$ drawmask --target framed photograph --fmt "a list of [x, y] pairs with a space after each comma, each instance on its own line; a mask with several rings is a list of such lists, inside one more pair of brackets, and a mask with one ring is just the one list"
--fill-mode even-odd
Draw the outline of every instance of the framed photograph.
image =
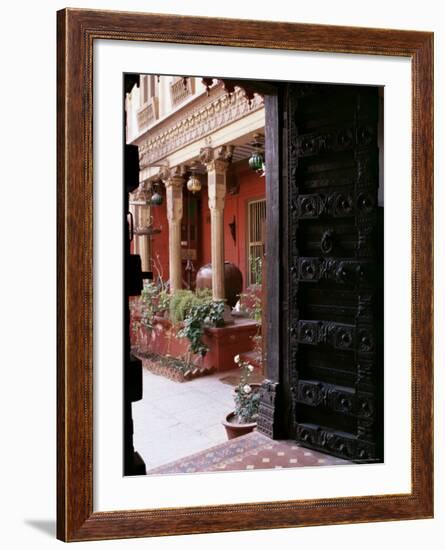
[[65, 541], [123, 538], [433, 517], [433, 280], [433, 33], [422, 32], [70, 9], [58, 11], [58, 538]]

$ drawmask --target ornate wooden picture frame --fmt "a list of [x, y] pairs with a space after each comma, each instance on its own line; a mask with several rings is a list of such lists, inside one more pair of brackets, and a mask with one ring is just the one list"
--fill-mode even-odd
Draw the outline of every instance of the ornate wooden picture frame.
[[[424, 32], [192, 17], [150, 14], [67, 9], [57, 12], [58, 40], [57, 66], [58, 72], [58, 244], [58, 396], [57, 423], [58, 472], [57, 537], [65, 541], [91, 540], [348, 523], [427, 518], [433, 517], [433, 181], [433, 33]], [[309, 52], [364, 54], [405, 57], [411, 59], [412, 81], [412, 173], [411, 387], [412, 418], [411, 429], [411, 491], [403, 494], [382, 494], [366, 496], [277, 501], [240, 504], [138, 510], [94, 511], [93, 506], [93, 116], [93, 45], [95, 40], [107, 40], [263, 48]]]

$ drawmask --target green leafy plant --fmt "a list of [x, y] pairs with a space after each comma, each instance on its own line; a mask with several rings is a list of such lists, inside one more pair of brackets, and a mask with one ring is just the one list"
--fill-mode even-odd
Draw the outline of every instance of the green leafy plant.
[[144, 281], [143, 290], [142, 288], [140, 302], [141, 300], [141, 311], [142, 309], [141, 322], [142, 326], [150, 330], [153, 328], [153, 319], [155, 315], [157, 307], [157, 297], [159, 290], [157, 286], [154, 282], [150, 281]]
[[153, 321], [155, 316], [169, 309], [170, 297], [162, 280], [157, 283], [147, 280], [145, 280], [139, 299], [133, 300], [130, 307], [133, 313], [140, 312], [140, 322], [136, 321], [133, 322], [133, 329], [136, 333], [141, 325], [150, 331], [153, 327]]
[[170, 299], [170, 305], [169, 309], [171, 322], [176, 325], [184, 321], [193, 306], [210, 302], [212, 298], [211, 291], [207, 289], [198, 290], [195, 292], [188, 290], [181, 289], [174, 292]]
[[189, 290], [182, 290], [177, 290], [171, 295], [170, 299], [169, 314], [171, 322], [176, 325], [183, 321], [185, 317], [186, 313], [191, 306], [195, 298], [194, 293]]
[[240, 367], [241, 371], [240, 381], [239, 382], [235, 389], [235, 417], [238, 423], [249, 423], [257, 421], [260, 401], [260, 393], [259, 388], [251, 385], [250, 380], [255, 368], [248, 362], [242, 361], [239, 355], [236, 355], [234, 359], [235, 363]]
[[190, 343], [189, 350], [191, 354], [199, 354], [204, 357], [208, 351], [208, 347], [203, 341], [204, 332], [205, 326], [219, 326], [223, 323], [224, 311], [224, 301], [217, 301], [198, 298], [198, 302], [194, 303], [187, 312], [184, 321], [183, 327], [178, 333], [178, 337], [183, 337], [188, 339]]
[[170, 305], [170, 295], [167, 289], [163, 288], [159, 293], [158, 295], [157, 312], [161, 313], [162, 312], [169, 311]]

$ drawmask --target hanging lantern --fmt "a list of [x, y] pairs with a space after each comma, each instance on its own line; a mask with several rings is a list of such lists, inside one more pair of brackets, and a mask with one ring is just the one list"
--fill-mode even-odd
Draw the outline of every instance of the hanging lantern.
[[162, 205], [163, 201], [163, 197], [162, 196], [159, 192], [155, 191], [152, 196], [151, 199], [151, 205], [154, 206], [158, 206]]
[[265, 162], [264, 157], [262, 151], [262, 142], [259, 138], [263, 137], [259, 134], [254, 134], [254, 140], [251, 144], [255, 149], [251, 155], [248, 162], [251, 169], [259, 173], [263, 173], [265, 168]]
[[151, 201], [150, 201], [152, 206], [158, 206], [162, 205], [163, 201], [163, 197], [159, 192], [157, 188], [155, 188], [153, 193], [151, 197]]
[[262, 171], [264, 162], [263, 155], [258, 151], [254, 151], [248, 161], [249, 162], [249, 166], [252, 170], [257, 171]]
[[191, 193], [195, 194], [195, 193], [200, 191], [202, 187], [202, 185], [200, 179], [196, 176], [195, 172], [195, 168], [191, 167], [191, 175], [187, 182], [187, 188]]
[[[151, 214], [152, 197], [150, 189], [144, 184], [140, 184], [135, 193], [130, 195], [129, 206], [134, 219], [134, 234], [139, 236], [148, 235], [154, 235], [160, 233], [160, 230], [153, 227], [153, 218]], [[161, 203], [162, 201], [162, 195], [161, 197]]]

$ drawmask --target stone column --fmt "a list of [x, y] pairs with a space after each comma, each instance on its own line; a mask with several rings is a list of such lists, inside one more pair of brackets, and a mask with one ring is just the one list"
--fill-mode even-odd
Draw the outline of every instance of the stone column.
[[176, 167], [163, 174], [163, 180], [166, 188], [167, 214], [169, 229], [169, 271], [170, 293], [182, 288], [182, 270], [181, 247], [181, 222], [183, 214], [183, 194], [182, 190], [184, 181], [184, 173], [181, 167]]
[[[129, 212], [131, 213], [133, 224], [133, 231], [135, 230], [137, 226], [137, 222], [136, 207], [134, 204], [135, 198], [135, 192], [129, 194]], [[138, 255], [139, 253], [139, 241], [138, 237], [134, 232], [133, 235], [133, 254]]]
[[142, 272], [147, 272], [151, 271], [150, 238], [147, 231], [151, 224], [150, 195], [148, 191], [146, 182], [141, 182], [135, 192], [130, 195], [129, 204], [129, 209], [133, 217], [134, 231], [134, 244], [133, 253], [139, 255], [141, 259]]
[[206, 165], [208, 178], [208, 187], [209, 207], [211, 215], [211, 252], [212, 274], [212, 294], [214, 300], [221, 300], [225, 299], [224, 277], [224, 210], [226, 191], [226, 173], [232, 157], [233, 151], [233, 146], [222, 146], [215, 149], [208, 147], [201, 150], [200, 157], [201, 162]]

